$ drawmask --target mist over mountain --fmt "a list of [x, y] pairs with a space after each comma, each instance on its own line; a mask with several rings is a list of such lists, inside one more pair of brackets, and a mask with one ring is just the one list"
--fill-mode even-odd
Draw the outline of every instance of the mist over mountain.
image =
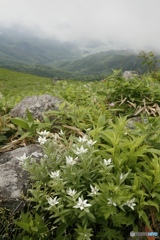
[[60, 41], [52, 37], [47, 37], [44, 33], [31, 30], [24, 27], [16, 25], [8, 28], [1, 26], [0, 29], [0, 67], [3, 67], [34, 74], [47, 77], [70, 78], [75, 78], [83, 76], [90, 76], [107, 75], [111, 73], [112, 69], [133, 70], [141, 71], [141, 61], [137, 59], [137, 52], [123, 46], [112, 41], [104, 41], [89, 39], [81, 42], [67, 41]]

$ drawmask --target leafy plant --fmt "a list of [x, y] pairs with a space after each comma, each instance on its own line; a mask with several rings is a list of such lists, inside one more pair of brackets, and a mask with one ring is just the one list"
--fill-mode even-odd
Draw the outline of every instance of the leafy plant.
[[[102, 82], [92, 82], [86, 83], [70, 81], [61, 81], [51, 85], [43, 79], [39, 79], [38, 88], [39, 93], [48, 93], [66, 100], [68, 105], [61, 105], [59, 111], [49, 111], [44, 117], [44, 123], [34, 120], [29, 110], [26, 119], [15, 118], [11, 120], [6, 109], [1, 111], [1, 126], [2, 144], [6, 144], [1, 151], [6, 151], [8, 143], [12, 145], [14, 141], [23, 141], [27, 144], [34, 141], [39, 142], [43, 150], [39, 161], [32, 156], [27, 158], [25, 154], [19, 158], [19, 162], [30, 175], [32, 184], [25, 199], [30, 208], [23, 211], [20, 216], [13, 216], [14, 224], [11, 224], [2, 217], [7, 227], [2, 226], [2, 234], [8, 237], [5, 231], [10, 231], [10, 226], [13, 226], [12, 239], [54, 239], [58, 240], [87, 239], [108, 240], [117, 239], [126, 239], [131, 231], [146, 231], [150, 229], [158, 232], [160, 219], [159, 208], [160, 195], [159, 190], [160, 181], [159, 177], [160, 153], [159, 141], [160, 137], [159, 105], [160, 101], [158, 73], [154, 76], [149, 74], [127, 81], [123, 79], [121, 71], [114, 71], [112, 75]], [[31, 83], [31, 76], [26, 77], [24, 83], [29, 82], [27, 94], [31, 95], [36, 94]], [[25, 91], [20, 95], [14, 90], [13, 95], [16, 103], [22, 98]], [[22, 75], [17, 76], [15, 72], [14, 80], [20, 79]], [[3, 98], [8, 102], [11, 96], [7, 95]], [[129, 126], [130, 121], [134, 122], [133, 127]], [[135, 115], [141, 116], [136, 121]], [[6, 78], [7, 70], [4, 75]]]
[[21, 140], [34, 137], [37, 133], [37, 131], [39, 131], [45, 128], [50, 128], [52, 125], [48, 118], [45, 118], [47, 122], [42, 123], [39, 121], [34, 119], [32, 115], [27, 108], [26, 113], [26, 119], [16, 118], [11, 118], [11, 120], [14, 124], [18, 126], [18, 131], [21, 136], [20, 139]]
[[147, 53], [143, 51], [141, 51], [138, 57], [144, 60], [143, 61], [142, 63], [144, 67], [146, 65], [148, 69], [149, 74], [150, 73], [154, 73], [154, 75], [156, 71], [157, 72], [159, 67], [158, 65], [160, 61], [160, 60], [157, 59], [157, 57], [154, 52], [151, 52], [151, 51]]
[[[156, 150], [145, 143], [145, 136], [135, 136], [131, 131], [126, 129], [126, 118], [118, 118], [115, 123], [111, 121], [108, 127], [95, 128], [82, 137], [76, 137], [72, 136], [67, 140], [64, 133], [57, 134], [53, 134], [52, 140], [46, 139], [43, 148], [45, 156], [41, 159], [40, 163], [28, 158], [24, 162], [24, 168], [30, 172], [31, 176], [35, 183], [30, 191], [31, 194], [30, 201], [35, 203], [35, 210], [50, 216], [50, 224], [57, 229], [53, 234], [54, 239], [59, 239], [66, 236], [66, 239], [92, 239], [92, 236], [99, 239], [124, 239], [123, 227], [127, 225], [131, 229], [137, 230], [139, 226], [134, 223], [141, 219], [142, 226], [151, 226], [156, 230], [157, 224], [149, 214], [151, 210], [153, 216], [159, 216], [159, 182], [158, 165], [160, 162], [160, 151]], [[139, 230], [143, 231], [143, 228]], [[117, 232], [119, 233], [117, 238]]]
[[44, 222], [41, 216], [40, 216], [36, 213], [35, 212], [35, 216], [32, 216], [29, 212], [27, 213], [21, 214], [21, 219], [15, 221], [16, 225], [17, 225], [24, 230], [24, 231], [17, 236], [18, 239], [27, 240], [46, 240], [44, 239], [48, 240], [49, 234], [48, 229], [44, 223]]

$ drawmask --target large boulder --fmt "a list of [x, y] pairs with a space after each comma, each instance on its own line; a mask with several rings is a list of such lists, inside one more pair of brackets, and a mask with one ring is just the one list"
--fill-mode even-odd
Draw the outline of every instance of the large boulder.
[[10, 112], [10, 114], [12, 118], [16, 117], [25, 118], [26, 116], [26, 109], [28, 109], [31, 113], [34, 119], [44, 120], [43, 119], [42, 114], [49, 110], [58, 110], [59, 106], [59, 104], [63, 101], [58, 98], [47, 94], [43, 94], [45, 95], [34, 96], [28, 97], [24, 99], [13, 108]]
[[25, 153], [27, 157], [31, 156], [38, 160], [37, 161], [43, 156], [42, 152], [42, 148], [38, 145], [34, 144], [32, 144], [25, 147], [18, 148], [15, 150], [0, 154], [0, 207], [5, 207], [13, 209], [17, 206], [18, 206], [21, 201], [23, 201], [23, 194], [25, 194], [28, 185], [30, 181], [29, 182], [29, 177], [27, 173], [22, 167], [18, 158], [22, 157]]

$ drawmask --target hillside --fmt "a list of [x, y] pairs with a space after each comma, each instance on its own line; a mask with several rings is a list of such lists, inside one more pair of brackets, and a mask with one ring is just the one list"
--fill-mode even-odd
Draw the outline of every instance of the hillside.
[[20, 29], [10, 28], [12, 29], [7, 29], [0, 27], [0, 67], [11, 69], [17, 71], [28, 73], [51, 78], [57, 77], [62, 79], [71, 78], [73, 79], [90, 78], [94, 79], [101, 78], [101, 75], [106, 76], [112, 72], [112, 69], [133, 70], [143, 73], [145, 69], [142, 69], [141, 61], [137, 57], [136, 53], [130, 50], [107, 50], [107, 49], [116, 47], [106, 43], [102, 46], [100, 42], [89, 42], [87, 47], [83, 48], [74, 43], [68, 42], [61, 42], [54, 39], [45, 38], [45, 36], [37, 36], [33, 33]]
[[7, 61], [10, 63], [15, 63], [15, 62], [23, 64], [23, 63], [30, 64], [37, 64], [46, 65], [51, 62], [57, 61], [62, 59], [67, 60], [72, 60], [77, 58], [81, 56], [80, 50], [76, 47], [76, 45], [69, 43], [68, 42], [62, 43], [54, 39], [45, 38], [45, 36], [41, 36], [41, 37], [36, 36], [32, 33], [26, 32], [19, 32], [15, 29], [6, 29], [0, 28], [0, 63], [2, 64], [3, 60]]
[[63, 69], [64, 71], [73, 72], [83, 75], [98, 74], [110, 74], [112, 71], [112, 69], [116, 69], [129, 70], [127, 69], [143, 72], [144, 70], [143, 68], [142, 70], [141, 60], [137, 59], [137, 55], [134, 52], [125, 50], [111, 50], [109, 51], [102, 52], [95, 54], [91, 54], [88, 56], [74, 61], [66, 62], [62, 61], [64, 62], [55, 63], [54, 66], [55, 67], [59, 69]]
[[[17, 72], [5, 69], [0, 68], [0, 91], [3, 95], [8, 96], [9, 100], [10, 98], [10, 97], [15, 95], [17, 96], [17, 100], [21, 99], [23, 97], [27, 96], [29, 93], [30, 91], [30, 95], [33, 91], [38, 94], [40, 90], [41, 92], [45, 91], [45, 87], [53, 84], [51, 80], [51, 79], [43, 77], [36, 76], [34, 75]], [[11, 105], [15, 103], [11, 101]]]

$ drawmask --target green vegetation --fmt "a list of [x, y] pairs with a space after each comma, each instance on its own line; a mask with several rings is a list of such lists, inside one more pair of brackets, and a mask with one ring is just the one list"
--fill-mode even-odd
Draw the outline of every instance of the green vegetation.
[[109, 50], [111, 51], [102, 52], [94, 54], [90, 54], [89, 56], [79, 59], [75, 61], [66, 62], [59, 62], [54, 64], [55, 67], [67, 71], [72, 71], [79, 74], [80, 75], [96, 75], [103, 74], [107, 75], [111, 74], [113, 69], [121, 69], [124, 71], [130, 69], [138, 71], [142, 71], [146, 70], [142, 68], [140, 59], [137, 59], [137, 55], [132, 51], [122, 50]]
[[51, 77], [49, 78], [57, 77], [61, 79], [65, 79], [90, 80], [99, 80], [104, 78], [108, 76], [112, 73], [113, 69], [121, 69], [124, 71], [130, 69], [143, 73], [147, 70], [146, 66], [142, 67], [142, 61], [134, 52], [130, 51], [118, 50], [103, 52], [95, 54], [91, 54], [88, 56], [79, 58], [78, 60], [60, 60], [54, 61], [49, 64], [35, 64], [34, 62], [31, 64], [17, 63], [15, 62], [14, 64], [7, 61], [0, 63], [0, 66], [6, 68], [17, 71], [33, 74], [38, 76]]
[[[17, 213], [1, 210], [0, 214], [2, 219], [0, 226], [2, 239], [11, 240], [38, 240], [42, 239], [67, 240], [104, 240], [128, 239], [130, 231], [143, 232], [149, 229], [159, 232], [160, 214], [160, 97], [160, 73], [143, 75], [126, 80], [122, 77], [122, 71], [115, 71], [103, 81], [85, 82], [64, 80], [53, 83], [50, 79], [0, 69], [0, 87], [2, 95], [0, 97], [0, 153], [12, 148], [12, 144], [16, 142], [18, 146], [23, 140], [27, 144], [38, 141], [43, 150], [43, 155], [38, 163], [33, 157], [22, 156], [18, 161], [30, 174], [33, 182], [25, 198], [26, 207]], [[11, 119], [9, 113], [10, 109], [25, 96], [45, 93], [59, 97], [64, 100], [58, 111], [50, 111], [45, 115], [43, 123], [35, 121], [28, 111], [26, 119]]]

